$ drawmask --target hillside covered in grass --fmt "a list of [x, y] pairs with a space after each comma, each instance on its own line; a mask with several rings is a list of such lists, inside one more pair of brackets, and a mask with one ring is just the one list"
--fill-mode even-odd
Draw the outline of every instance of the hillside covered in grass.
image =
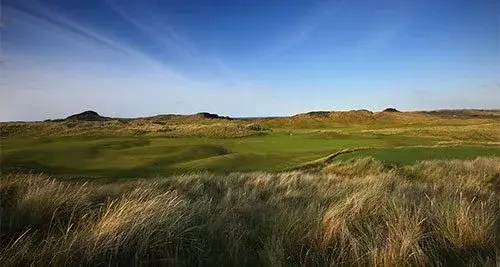
[[[362, 128], [384, 134], [401, 133], [430, 136], [451, 136], [460, 139], [475, 139], [484, 138], [491, 141], [499, 141], [500, 132], [486, 133], [500, 124], [500, 110], [448, 110], [425, 112], [401, 112], [390, 108], [380, 112], [373, 112], [366, 110], [342, 111], [319, 111], [300, 114], [289, 117], [252, 118], [248, 119], [226, 117], [204, 112], [191, 115], [177, 115], [171, 114], [140, 118], [118, 118], [104, 117], [93, 111], [87, 111], [72, 115], [65, 119], [46, 120], [41, 122], [0, 122], [0, 136], [4, 138], [38, 136], [98, 136], [143, 135], [170, 137], [206, 137], [235, 138], [269, 133], [271, 128], [286, 129], [343, 129], [350, 128], [357, 129]], [[474, 138], [473, 134], [461, 137], [452, 133], [465, 131], [481, 134]], [[455, 131], [449, 127], [459, 127]]]
[[73, 115], [65, 119], [40, 122], [0, 122], [0, 168], [3, 173], [44, 173], [69, 177], [89, 177], [122, 178], [149, 177], [204, 171], [221, 173], [257, 171], [277, 172], [295, 169], [342, 152], [338, 159], [373, 157], [389, 165], [412, 164], [421, 160], [434, 159], [472, 159], [479, 156], [500, 156], [500, 113], [496, 111], [468, 110], [424, 112], [402, 112], [392, 109], [382, 112], [358, 111], [336, 112], [324, 111], [301, 114], [290, 117], [241, 119], [224, 117], [208, 113], [189, 115], [161, 115], [143, 118], [129, 119], [105, 117], [91, 111]]
[[388, 168], [375, 159], [336, 162], [313, 172], [301, 171], [277, 173], [237, 173], [222, 175], [206, 173], [110, 183], [95, 181], [61, 181], [45, 175], [10, 174], [0, 180], [0, 206], [2, 214], [0, 225], [0, 260], [3, 266], [24, 266], [37, 265], [56, 266], [71, 265], [94, 266], [111, 265], [164, 266], [454, 266], [495, 266], [495, 241], [500, 163], [499, 158], [480, 158], [472, 160], [433, 160], [396, 168]]
[[127, 118], [116, 118], [104, 117], [93, 111], [86, 111], [81, 113], [72, 115], [65, 119], [47, 120], [40, 122], [0, 122], [0, 136], [4, 138], [47, 136], [122, 136], [141, 135], [171, 137], [210, 137], [231, 138], [263, 134], [270, 129], [263, 126], [241, 121], [232, 120], [231, 118], [218, 116], [217, 114], [201, 113], [190, 115], [159, 115], [151, 117], [129, 119]]

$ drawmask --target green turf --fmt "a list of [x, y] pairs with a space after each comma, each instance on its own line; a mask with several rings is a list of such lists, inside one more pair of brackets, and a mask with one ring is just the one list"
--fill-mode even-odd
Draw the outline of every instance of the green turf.
[[500, 147], [478, 146], [452, 146], [450, 147], [418, 147], [396, 148], [390, 148], [370, 149], [344, 154], [336, 158], [336, 160], [342, 160], [371, 157], [384, 162], [392, 164], [411, 164], [421, 160], [442, 159], [470, 159], [479, 156], [493, 156], [500, 157]]
[[201, 138], [173, 138], [138, 136], [108, 137], [54, 137], [2, 139], [0, 156], [2, 172], [30, 171], [83, 176], [110, 177], [147, 177], [199, 171], [228, 172], [243, 171], [278, 171], [298, 166], [346, 148], [371, 147], [376, 149], [344, 155], [340, 158], [371, 156], [389, 162], [410, 163], [416, 160], [449, 157], [466, 158], [487, 155], [499, 155], [499, 147], [474, 147], [468, 146], [448, 148], [418, 148], [396, 149], [393, 147], [423, 145], [436, 145], [439, 139], [386, 135], [364, 134], [359, 131], [296, 130], [294, 131], [275, 129], [271, 134], [261, 136], [227, 139]]

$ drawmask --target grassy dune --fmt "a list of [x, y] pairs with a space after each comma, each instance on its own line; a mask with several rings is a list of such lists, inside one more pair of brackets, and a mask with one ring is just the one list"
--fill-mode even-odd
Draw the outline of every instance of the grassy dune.
[[349, 162], [336, 162], [314, 172], [299, 171], [279, 173], [211, 174], [207, 173], [111, 183], [93, 182], [65, 182], [43, 175], [10, 174], [1, 178], [0, 185], [1, 224], [0, 261], [5, 266], [50, 265], [107, 265], [132, 264], [136, 265], [219, 266], [367, 266], [440, 266], [444, 265], [465, 266], [495, 266], [495, 225], [497, 209], [500, 162], [499, 158], [480, 158], [472, 160], [432, 160], [390, 169], [378, 161], [368, 158]]
[[33, 122], [0, 122], [0, 136], [9, 138], [22, 137], [45, 136], [131, 136], [138, 135], [172, 137], [208, 137], [231, 138], [248, 136], [265, 134], [268, 129], [263, 126], [241, 121], [234, 121], [210, 119], [188, 119], [184, 120], [162, 119], [150, 119], [117, 119], [101, 121], [55, 121]]

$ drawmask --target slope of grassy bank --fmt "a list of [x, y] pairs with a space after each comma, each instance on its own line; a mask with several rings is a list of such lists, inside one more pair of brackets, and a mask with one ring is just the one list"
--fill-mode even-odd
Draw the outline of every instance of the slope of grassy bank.
[[5, 266], [53, 265], [108, 265], [133, 264], [137, 265], [214, 266], [427, 266], [495, 266], [495, 227], [497, 198], [495, 191], [499, 184], [500, 162], [499, 158], [479, 158], [465, 161], [453, 160], [427, 161], [387, 170], [379, 161], [364, 159], [348, 163], [334, 163], [316, 172], [254, 173], [220, 175], [207, 173], [114, 183], [86, 182], [62, 182], [43, 175], [11, 174], [0, 179], [0, 206], [2, 214], [0, 225], [0, 262]]

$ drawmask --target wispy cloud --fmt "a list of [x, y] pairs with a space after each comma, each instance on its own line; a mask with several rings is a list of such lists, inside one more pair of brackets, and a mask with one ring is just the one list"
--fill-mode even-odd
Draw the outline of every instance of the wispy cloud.
[[337, 12], [342, 9], [343, 2], [341, 1], [330, 0], [330, 1], [321, 2], [305, 12], [303, 16], [297, 19], [295, 23], [288, 27], [292, 27], [287, 35], [279, 36], [278, 41], [273, 47], [266, 52], [266, 57], [274, 57], [284, 53], [304, 41], [330, 18]]
[[374, 15], [374, 19], [377, 23], [370, 25], [371, 29], [364, 38], [360, 38], [357, 43], [350, 50], [352, 54], [351, 57], [356, 60], [361, 59], [369, 54], [382, 48], [397, 37], [399, 34], [405, 30], [415, 14], [415, 4], [408, 1], [392, 1], [390, 8], [383, 16], [379, 15], [378, 16]]
[[[265, 56], [271, 58], [281, 55], [309, 40], [310, 37], [321, 28], [321, 33], [335, 36], [335, 33], [341, 33], [347, 29], [360, 28], [360, 33], [352, 46], [342, 50], [342, 53], [354, 59], [361, 59], [371, 51], [375, 51], [383, 47], [405, 29], [413, 17], [412, 10], [415, 4], [408, 1], [390, 1], [390, 9], [386, 10], [372, 10], [373, 14], [366, 13], [366, 3], [358, 1], [339, 1], [332, 0], [321, 2], [308, 10], [292, 24], [288, 25], [283, 25], [286, 33], [282, 35], [278, 35], [277, 42], [266, 52]], [[360, 24], [354, 23], [357, 16], [369, 16], [367, 17], [359, 18], [360, 23], [367, 23], [372, 20], [374, 22], [370, 24]], [[354, 22], [345, 19], [347, 13]]]
[[[3, 32], [4, 46], [3, 57], [5, 61], [2, 67], [2, 86], [0, 86], [0, 120], [31, 119], [40, 119], [59, 117], [86, 109], [94, 109], [105, 114], [127, 116], [145, 115], [164, 112], [175, 112], [172, 105], [177, 101], [199, 93], [200, 83], [184, 76], [168, 65], [118, 39], [103, 33], [50, 6], [34, 1], [29, 6], [7, 5], [2, 8], [6, 28]], [[22, 45], [22, 50], [18, 50], [17, 45]]]
[[239, 75], [220, 58], [209, 55], [208, 51], [200, 50], [192, 40], [175, 29], [176, 27], [175, 23], [169, 19], [168, 10], [162, 9], [161, 15], [157, 12], [158, 8], [154, 6], [156, 4], [145, 1], [133, 4], [129, 3], [125, 5], [121, 2], [111, 0], [107, 0], [106, 3], [112, 10], [121, 16], [121, 18], [130, 23], [139, 30], [148, 36], [157, 43], [163, 46], [164, 51], [180, 57], [191, 64], [204, 65], [207, 69], [216, 70], [229, 80], [234, 81], [238, 80]]
[[[411, 40], [401, 33], [414, 26], [413, 19], [419, 20], [414, 8], [405, 1], [390, 0], [367, 7], [360, 1], [327, 1], [303, 11], [293, 7], [290, 15], [278, 13], [283, 10], [274, 5], [263, 16], [244, 13], [241, 22], [237, 12], [244, 9], [206, 10], [195, 3], [187, 3], [188, 16], [184, 5], [171, 10], [166, 7], [156, 7], [154, 1], [139, 1], [136, 6], [119, 2], [97, 2], [96, 16], [85, 17], [79, 6], [47, 3], [36, 0], [6, 0], [2, 9], [3, 20], [2, 37], [3, 52], [2, 79], [0, 89], [0, 119], [39, 119], [62, 116], [85, 109], [94, 109], [106, 115], [121, 116], [139, 116], [160, 113], [190, 113], [202, 110], [236, 116], [283, 115], [316, 109], [344, 109], [367, 108], [380, 109], [391, 105], [403, 109], [424, 109], [458, 107], [493, 107], [500, 91], [490, 85], [499, 83], [491, 68], [494, 54], [487, 59], [470, 60], [450, 57], [446, 65], [436, 61], [436, 57], [404, 56], [407, 51], [397, 48], [399, 42]], [[201, 25], [215, 16], [219, 18], [230, 17], [213, 24]], [[198, 20], [193, 18], [191, 11], [201, 12], [202, 17]], [[261, 31], [259, 27], [270, 20], [269, 29]], [[425, 92], [413, 93], [414, 88], [424, 88]], [[256, 11], [270, 6], [257, 6]], [[414, 66], [419, 60], [426, 64]], [[371, 6], [380, 8], [372, 13]], [[485, 83], [485, 88], [476, 89]]]
[[[190, 60], [194, 60], [195, 58], [200, 56], [200, 54], [186, 38], [181, 36], [169, 25], [165, 23], [161, 23], [154, 12], [150, 7], [145, 11], [142, 10], [146, 7], [141, 3], [136, 6], [131, 6], [123, 7], [119, 2], [113, 1], [106, 1], [107, 5], [124, 19], [130, 23], [135, 27], [146, 34], [157, 42], [163, 45], [165, 50], [172, 50], [171, 52], [177, 53]], [[146, 17], [157, 21], [150, 22], [146, 22]], [[164, 16], [161, 20], [165, 20]]]
[[[162, 113], [192, 113], [204, 110], [223, 113], [242, 106], [253, 93], [252, 89], [241, 87], [240, 82], [233, 82], [231, 88], [226, 88], [231, 94], [221, 92], [219, 85], [224, 82], [211, 83], [181, 75], [174, 67], [135, 47], [113, 36], [94, 28], [56, 8], [36, 1], [30, 1], [29, 5], [8, 5], [2, 10], [8, 21], [7, 47], [4, 51], [6, 55], [6, 64], [2, 67], [3, 74], [0, 92], [0, 120], [33, 119], [42, 119], [60, 117], [86, 109], [93, 109], [108, 115], [129, 117]], [[21, 32], [29, 39], [21, 41], [31, 49], [37, 50], [32, 53], [16, 52], [15, 44], [10, 45], [12, 35]], [[232, 71], [221, 62], [214, 59], [212, 63], [222, 69], [227, 68], [227, 72]], [[40, 50], [42, 46], [47, 46], [56, 53]], [[179, 39], [173, 45], [182, 47], [185, 43]], [[199, 53], [187, 50], [186, 55]], [[221, 97], [221, 93], [228, 96]]]
[[[62, 32], [63, 35], [70, 35], [77, 36], [86, 40], [87, 45], [93, 47], [107, 47], [119, 52], [124, 53], [129, 56], [155, 66], [160, 67], [170, 75], [180, 80], [188, 80], [186, 77], [175, 71], [173, 67], [140, 50], [135, 48], [120, 40], [108, 35], [106, 35], [91, 27], [82, 23], [54, 7], [37, 1], [29, 1], [29, 5], [11, 5], [7, 4], [4, 8], [4, 13], [12, 14], [13, 17], [23, 17], [24, 23], [31, 27], [35, 28], [40, 22], [44, 22], [47, 26], [44, 30], [50, 34], [50, 32]], [[71, 47], [66, 47], [70, 49]]]

